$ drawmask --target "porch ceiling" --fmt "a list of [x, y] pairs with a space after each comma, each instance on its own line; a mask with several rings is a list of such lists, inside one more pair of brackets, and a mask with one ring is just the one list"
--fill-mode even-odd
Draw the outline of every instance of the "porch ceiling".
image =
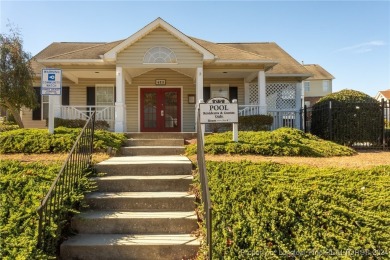
[[252, 80], [256, 77], [259, 70], [257, 69], [205, 69], [204, 72], [204, 78], [243, 78], [245, 79], [249, 78], [253, 78], [250, 80]]
[[[79, 78], [96, 79], [106, 79], [110, 78], [115, 79], [116, 75], [115, 70], [111, 69], [101, 69], [97, 68], [97, 69], [76, 70], [70, 69], [63, 69], [63, 76], [68, 79], [76, 83], [78, 83]], [[258, 69], [204, 69], [204, 78], [210, 78], [214, 79], [221, 78], [242, 78], [247, 81], [251, 81], [257, 77]], [[125, 71], [128, 76], [129, 80], [135, 77], [139, 76], [148, 72], [154, 69], [148, 68], [126, 68]], [[196, 70], [195, 68], [176, 68], [172, 70], [187, 76], [195, 80]]]

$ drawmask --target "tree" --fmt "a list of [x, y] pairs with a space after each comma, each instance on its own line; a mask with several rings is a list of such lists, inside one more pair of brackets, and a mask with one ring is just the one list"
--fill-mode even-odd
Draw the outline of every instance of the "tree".
[[19, 33], [18, 29], [14, 29], [11, 25], [8, 25], [9, 29], [9, 34], [0, 34], [0, 106], [4, 107], [12, 114], [19, 127], [23, 128], [24, 126], [20, 116], [20, 111], [22, 107], [33, 109], [38, 106], [37, 100], [33, 86], [34, 72], [31, 63], [31, 55], [23, 50], [23, 43], [22, 38]]
[[383, 122], [383, 117], [381, 114], [381, 107], [378, 101], [366, 94], [358, 91], [345, 89], [328, 95], [322, 98], [313, 106], [312, 117], [312, 122], [311, 133], [316, 135], [324, 139], [331, 140], [337, 143], [350, 146], [357, 144], [366, 144], [377, 145], [381, 143], [382, 128]]

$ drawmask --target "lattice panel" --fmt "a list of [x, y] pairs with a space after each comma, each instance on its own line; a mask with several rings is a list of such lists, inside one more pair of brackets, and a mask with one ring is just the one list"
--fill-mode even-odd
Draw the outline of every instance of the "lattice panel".
[[[295, 109], [296, 85], [295, 83], [266, 83], [267, 107], [268, 110], [278, 110], [291, 109]], [[249, 86], [249, 104], [258, 104], [258, 83], [250, 83]]]
[[254, 83], [250, 83], [252, 84], [249, 84], [249, 104], [251, 105], [258, 104], [258, 84]]
[[296, 84], [294, 83], [268, 83], [266, 85], [267, 105], [267, 109], [270, 110], [282, 110], [295, 109], [296, 101], [295, 102], [296, 92]]

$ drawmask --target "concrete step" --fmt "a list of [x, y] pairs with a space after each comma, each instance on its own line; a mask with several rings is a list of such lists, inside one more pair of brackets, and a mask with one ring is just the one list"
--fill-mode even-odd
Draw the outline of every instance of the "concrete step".
[[185, 134], [178, 132], [143, 132], [141, 133], [127, 133], [125, 134], [127, 138], [132, 139], [183, 139], [185, 135]]
[[194, 211], [184, 212], [140, 212], [106, 211], [88, 211], [75, 216], [72, 220], [72, 228], [80, 233], [99, 234], [149, 234], [183, 234], [190, 233], [197, 229], [197, 217]]
[[91, 209], [115, 210], [134, 211], [189, 211], [194, 210], [195, 196], [191, 195], [186, 192], [94, 192], [86, 195], [85, 198], [87, 205], [89, 205]]
[[109, 176], [119, 175], [123, 176], [132, 175], [168, 175], [187, 175], [191, 173], [192, 167], [192, 163], [187, 157], [183, 156], [125, 156], [123, 157], [113, 157], [109, 159], [99, 163], [95, 165], [95, 169], [100, 173], [105, 173]]
[[194, 237], [188, 234], [154, 235], [137, 235], [105, 234], [101, 235], [93, 234], [80, 234], [71, 238], [63, 243], [60, 250], [61, 254], [61, 259], [66, 260], [72, 260], [76, 259], [81, 260], [130, 260], [134, 259], [141, 260], [148, 260], [155, 259], [164, 260], [187, 259], [196, 255], [200, 245], [200, 241]]
[[125, 141], [125, 145], [128, 146], [183, 146], [184, 144], [184, 139], [182, 138], [180, 139], [128, 139]]
[[184, 146], [136, 146], [132, 147], [121, 147], [121, 154], [125, 156], [141, 156], [146, 155], [150, 156], [165, 155], [180, 155], [185, 153], [185, 149]]
[[108, 176], [102, 177], [92, 178], [97, 184], [98, 190], [101, 192], [108, 192], [106, 191], [115, 192], [129, 191], [138, 192], [151, 192], [174, 191], [188, 191], [193, 179], [192, 175], [158, 175], [156, 176]]

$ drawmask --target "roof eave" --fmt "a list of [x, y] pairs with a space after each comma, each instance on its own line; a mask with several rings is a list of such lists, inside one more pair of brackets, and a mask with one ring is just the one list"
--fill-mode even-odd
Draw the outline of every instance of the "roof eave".
[[278, 62], [266, 60], [233, 60], [223, 59], [222, 59], [215, 60], [215, 64], [216, 63], [236, 64], [271, 64], [275, 65], [279, 63]]
[[279, 74], [267, 73], [266, 71], [266, 76], [269, 77], [299, 77], [303, 79], [306, 79], [312, 76], [312, 74], [298, 74], [300, 73], [293, 74], [283, 73]]
[[67, 64], [72, 63], [72, 64], [77, 63], [83, 64], [88, 63], [103, 64], [105, 61], [102, 59], [38, 59], [37, 62], [40, 63], [44, 64], [47, 63], [62, 63], [60, 64], [69, 63]]

